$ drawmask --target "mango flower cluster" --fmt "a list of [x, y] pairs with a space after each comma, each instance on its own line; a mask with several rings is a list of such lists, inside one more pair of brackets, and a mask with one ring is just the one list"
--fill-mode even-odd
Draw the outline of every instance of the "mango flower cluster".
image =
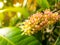
[[21, 34], [30, 35], [36, 33], [41, 30], [44, 28], [42, 27], [47, 27], [47, 25], [51, 25], [56, 23], [58, 21], [59, 17], [58, 13], [57, 12], [53, 13], [48, 9], [49, 10], [45, 10], [42, 14], [42, 12], [37, 12], [37, 13], [30, 16], [29, 19], [26, 20], [22, 26], [19, 27], [22, 29], [23, 33]]

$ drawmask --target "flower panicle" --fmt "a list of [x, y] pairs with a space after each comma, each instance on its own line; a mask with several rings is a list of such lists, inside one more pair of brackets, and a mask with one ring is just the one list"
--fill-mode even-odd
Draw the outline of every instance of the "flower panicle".
[[57, 22], [60, 17], [59, 16], [57, 12], [53, 13], [49, 10], [45, 10], [44, 13], [39, 12], [30, 16], [29, 19], [24, 22], [24, 25], [22, 25], [23, 34], [30, 35], [36, 33], [42, 29], [42, 28], [48, 26], [46, 25], [51, 25]]

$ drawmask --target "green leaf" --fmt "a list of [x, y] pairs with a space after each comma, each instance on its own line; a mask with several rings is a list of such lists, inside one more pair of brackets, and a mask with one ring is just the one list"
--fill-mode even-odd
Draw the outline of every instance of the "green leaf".
[[29, 14], [27, 10], [24, 8], [17, 8], [11, 7], [4, 10], [9, 11], [17, 12], [21, 12], [21, 15], [22, 13], [24, 17], [27, 18], [28, 18]]
[[60, 36], [59, 36], [56, 41], [54, 45], [60, 45]]
[[35, 38], [35, 36], [33, 36], [21, 35], [22, 31], [21, 33], [21, 29], [14, 27], [8, 27], [10, 28], [7, 27], [5, 28], [0, 29], [0, 45], [42, 45], [40, 41]]
[[50, 7], [50, 6], [47, 0], [38, 0], [37, 2], [40, 7], [45, 9]]
[[26, 18], [28, 18], [29, 14], [27, 10], [25, 8], [17, 7], [19, 8], [13, 7], [8, 7], [8, 8], [1, 10], [0, 9], [0, 13], [5, 12], [19, 12]]

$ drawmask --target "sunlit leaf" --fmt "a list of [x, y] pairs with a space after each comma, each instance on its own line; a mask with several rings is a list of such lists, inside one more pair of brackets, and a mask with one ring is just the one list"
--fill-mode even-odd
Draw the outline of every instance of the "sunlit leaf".
[[[20, 32], [21, 29], [14, 27], [7, 28], [9, 27], [0, 29], [0, 45], [42, 45], [38, 39], [37, 39], [33, 36], [31, 36], [21, 35], [21, 30]], [[38, 38], [39, 38], [39, 37], [38, 36]]]
[[7, 8], [3, 10], [0, 11], [3, 12], [12, 12], [10, 11], [15, 12], [21, 12], [24, 17], [27, 18], [29, 15], [28, 11], [24, 8], [20, 8], [10, 7], [8, 8]]

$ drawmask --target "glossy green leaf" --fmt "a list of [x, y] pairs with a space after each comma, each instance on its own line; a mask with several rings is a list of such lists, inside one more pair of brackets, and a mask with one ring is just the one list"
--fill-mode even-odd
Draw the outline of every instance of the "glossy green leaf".
[[[21, 30], [19, 28], [13, 27], [7, 28], [9, 27], [0, 29], [0, 45], [42, 45], [40, 41], [38, 40], [33, 36], [21, 35]], [[39, 37], [38, 36], [38, 38], [39, 38]]]

